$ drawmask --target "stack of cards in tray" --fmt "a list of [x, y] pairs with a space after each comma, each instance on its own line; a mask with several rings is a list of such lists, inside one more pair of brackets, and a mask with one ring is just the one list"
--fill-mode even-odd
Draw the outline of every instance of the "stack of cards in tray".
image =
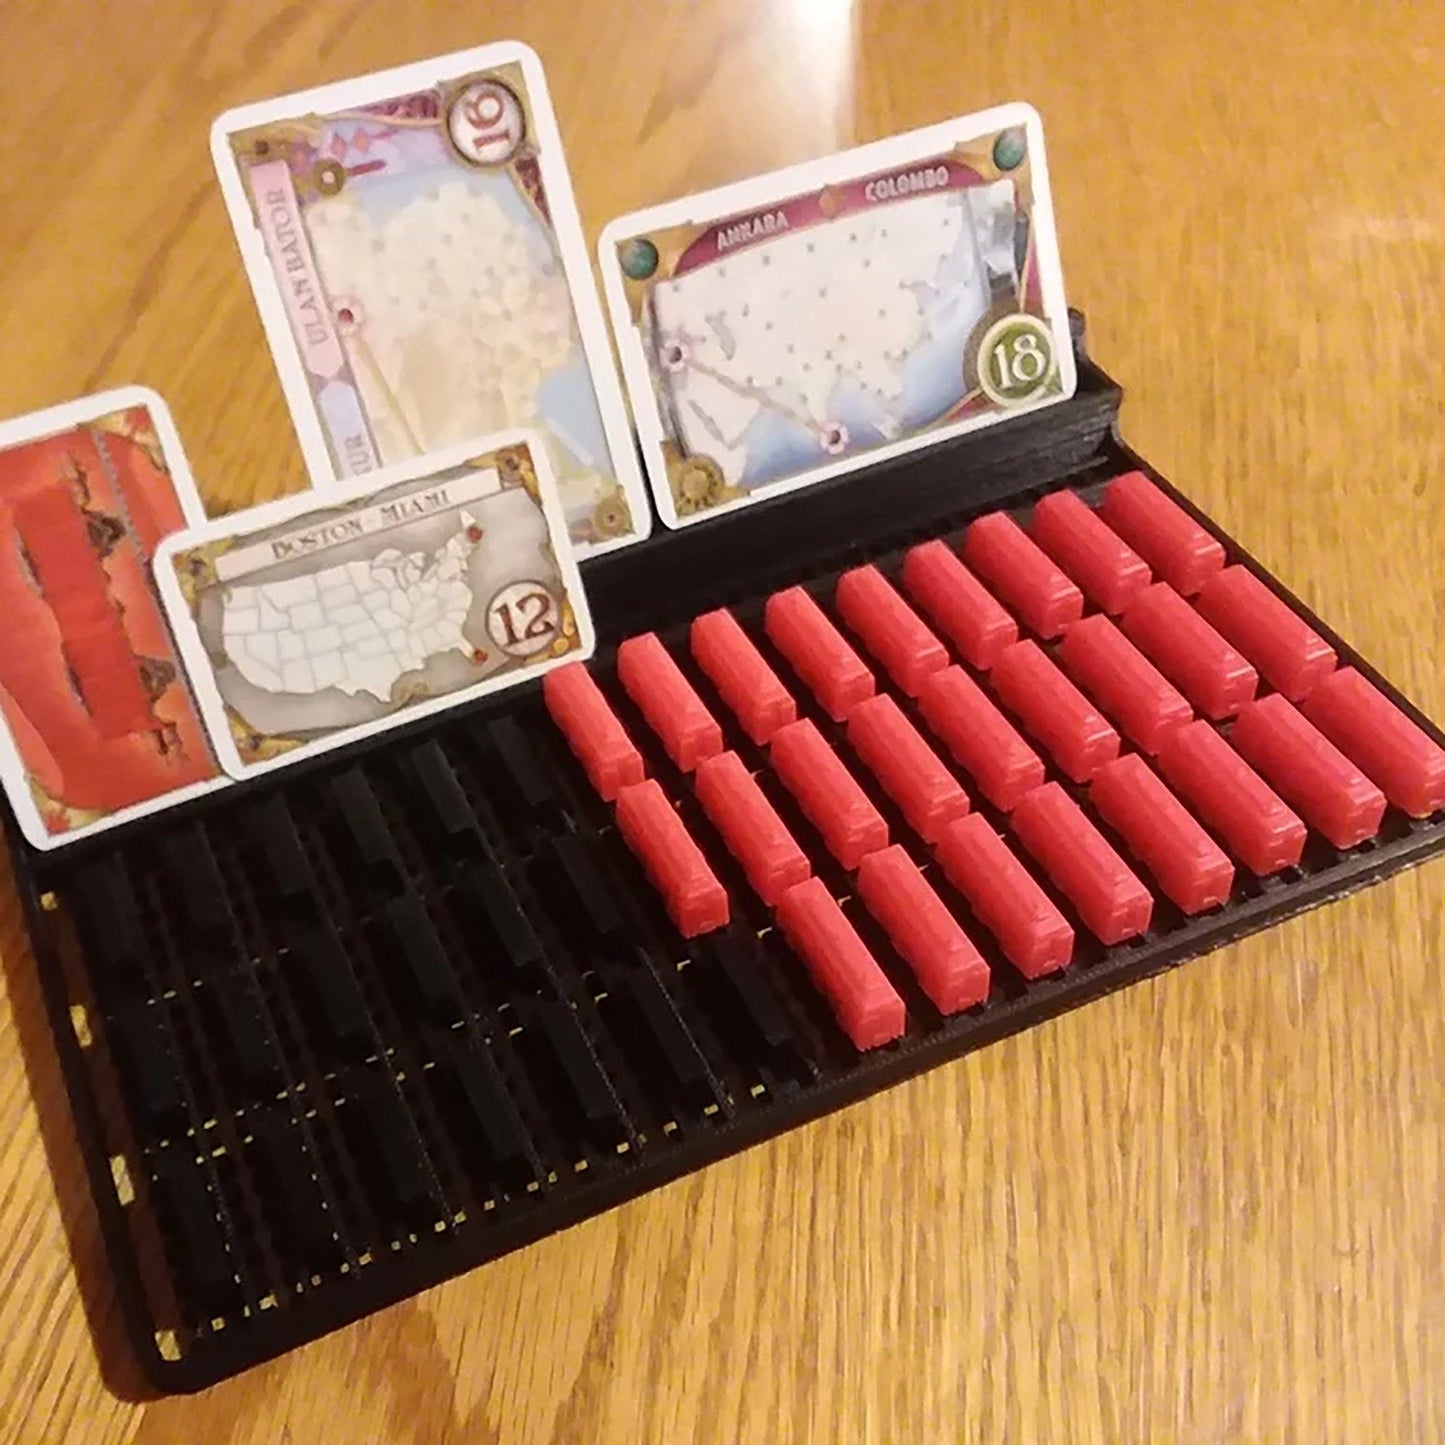
[[[1141, 472], [1107, 483], [1095, 508], [1070, 489], [1046, 495], [1021, 522], [1003, 510], [973, 520], [957, 548], [939, 538], [908, 549], [892, 580], [871, 563], [841, 573], [829, 594], [794, 585], [766, 598], [755, 634], [723, 608], [696, 618], [675, 655], [653, 632], [626, 640], [616, 649], [617, 709], [636, 715], [661, 744], [658, 780], [603, 690], [580, 662], [543, 681], [548, 707], [685, 936], [723, 927], [748, 890], [760, 898], [858, 1049], [891, 1043], [908, 1028], [900, 962], [940, 1014], [983, 1004], [990, 991], [990, 959], [1034, 980], [1073, 962], [1079, 929], [1111, 948], [1156, 930], [1162, 905], [1185, 917], [1228, 903], [1240, 870], [1261, 879], [1300, 864], [1311, 829], [1337, 850], [1373, 839], [1390, 805], [1417, 818], [1445, 807], [1445, 752], [1349, 666], [1285, 602]], [[692, 837], [668, 794], [690, 790], [716, 838]], [[850, 917], [862, 908], [898, 957], [875, 956]], [[741, 865], [731, 901], [703, 844]], [[827, 856], [847, 880], [841, 893], [818, 877]], [[714, 713], [698, 686], [716, 693]]]

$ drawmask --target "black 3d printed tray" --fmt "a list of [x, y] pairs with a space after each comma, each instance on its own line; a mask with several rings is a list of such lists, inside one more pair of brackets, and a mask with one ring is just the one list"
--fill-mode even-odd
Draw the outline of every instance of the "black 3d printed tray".
[[[727, 604], [756, 639], [762, 602], [777, 587], [802, 582], [826, 603], [837, 572], [867, 560], [894, 576], [903, 548], [932, 536], [955, 538], [971, 517], [1001, 505], [1019, 509], [1065, 485], [1090, 498], [1109, 476], [1142, 464], [1115, 435], [1119, 390], [1081, 355], [1078, 395], [1050, 410], [597, 560], [584, 570], [602, 642], [591, 668], [734, 899], [729, 928], [690, 943], [681, 939], [546, 712], [535, 684], [48, 856], [11, 839], [47, 1005], [130, 1336], [149, 1378], [164, 1391], [197, 1389], [801, 1122], [1400, 869], [1445, 847], [1445, 813], [1418, 821], [1391, 809], [1377, 838], [1342, 853], [1311, 832], [1301, 866], [1262, 881], [1241, 870], [1228, 903], [1190, 919], [1161, 898], [1145, 937], [1107, 950], [1081, 930], [1072, 966], [1028, 983], [970, 926], [994, 970], [988, 1002], [944, 1019], [854, 900], [846, 876], [784, 793], [773, 799], [908, 1005], [908, 1031], [895, 1045], [856, 1053], [612, 676], [612, 648], [628, 634], [654, 628], [685, 663], [685, 626], [701, 610]], [[1266, 581], [1437, 741], [1441, 735], [1271, 579]], [[695, 670], [690, 675], [750, 767], [762, 758]], [[895, 808], [856, 770], [904, 845], [926, 858]], [[835, 742], [841, 733], [797, 686], [800, 708]], [[967, 906], [931, 873], [942, 897], [966, 920]], [[1255, 565], [1226, 537], [1229, 560]]]

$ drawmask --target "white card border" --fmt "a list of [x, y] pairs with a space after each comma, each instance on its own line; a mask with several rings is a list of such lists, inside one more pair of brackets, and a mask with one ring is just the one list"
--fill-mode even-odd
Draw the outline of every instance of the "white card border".
[[591, 377], [614, 472], [628, 500], [636, 530], [624, 538], [571, 545], [583, 556], [598, 555], [637, 543], [650, 535], [653, 523], [648, 490], [638, 464], [631, 423], [616, 367], [545, 73], [535, 50], [519, 41], [502, 41], [229, 109], [212, 122], [210, 141], [212, 159], [237, 243], [281, 384], [312, 487], [321, 492], [343, 484], [336, 474], [278, 286], [228, 141], [235, 131], [311, 113], [325, 114], [428, 88], [450, 78], [512, 62], [521, 66], [536, 127], [540, 169], [585, 361]]
[[[143, 406], [152, 418], [182, 514], [190, 527], [206, 523], [206, 513], [170, 411], [163, 397], [147, 386], [129, 385], [94, 394], [0, 423], [0, 453], [57, 435], [112, 413]], [[33, 847], [48, 852], [218, 790], [233, 781], [224, 772], [214, 779], [190, 784], [131, 805], [98, 820], [55, 835], [49, 832], [31, 794], [26, 769], [8, 722], [0, 713], [0, 779], [22, 834]], [[201, 712], [187, 666], [182, 678]], [[171, 639], [184, 666], [178, 637], [171, 626]], [[161, 605], [163, 620], [170, 626], [169, 612]]]
[[[551, 470], [545, 439], [535, 429], [517, 429], [484, 437], [394, 465], [319, 491], [303, 492], [232, 513], [167, 537], [156, 550], [153, 566], [166, 617], [181, 654], [212, 745], [223, 769], [235, 780], [247, 780], [278, 769], [299, 764], [529, 681], [568, 663], [588, 660], [595, 650], [596, 636], [578, 565]], [[176, 554], [197, 545], [263, 529], [342, 506], [392, 486], [455, 467], [484, 454], [521, 443], [528, 447], [538, 478], [542, 509], [554, 540], [554, 549], [576, 620], [580, 646], [563, 655], [403, 709], [383, 719], [356, 724], [264, 761], [248, 763], [241, 758], [230, 732], [226, 709], [194, 617], [182, 594], [173, 560]]]
[[[597, 245], [603, 288], [654, 504], [665, 526], [675, 529], [690, 526], [1055, 404], [1075, 394], [1077, 371], [1069, 326], [1041, 116], [1027, 102], [1012, 102], [623, 215], [606, 225]], [[675, 225], [706, 223], [878, 170], [887, 170], [936, 155], [958, 142], [1012, 126], [1025, 127], [1035, 182], [1034, 237], [1044, 307], [1051, 317], [1062, 388], [1061, 393], [1002, 412], [990, 412], [829, 463], [758, 489], [754, 494], [688, 516], [679, 516], [668, 482], [662, 451], [663, 427], [640, 334], [632, 320], [617, 254], [618, 244], [637, 235]]]

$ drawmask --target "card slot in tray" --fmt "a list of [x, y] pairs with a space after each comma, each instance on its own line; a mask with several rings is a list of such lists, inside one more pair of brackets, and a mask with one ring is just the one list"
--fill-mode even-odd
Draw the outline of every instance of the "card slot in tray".
[[193, 1326], [201, 1327], [213, 1317], [223, 1318], [245, 1298], [237, 1276], [237, 1263], [216, 1220], [218, 1209], [203, 1167], [186, 1144], [178, 1144], [151, 1157], [151, 1177], [167, 1242], [179, 1256], [180, 1271], [187, 1280], [187, 1297], [196, 1313]]
[[[278, 1253], [292, 1278], [309, 1279], [322, 1270], [329, 1271], [342, 1263], [344, 1247], [338, 1235], [339, 1223], [329, 1208], [315, 1173], [321, 1167], [306, 1145], [288, 1111], [271, 1109], [259, 1111], [248, 1121], [254, 1137], [244, 1156], [254, 1163], [257, 1178], [265, 1192], [262, 1203]], [[268, 1211], [267, 1197], [276, 1201]]]
[[324, 905], [311, 862], [283, 793], [275, 793], [247, 809], [248, 830], [259, 871], [265, 875], [268, 904], [273, 901], [285, 910], [314, 915], [323, 909]]
[[321, 923], [294, 934], [286, 951], [286, 963], [307, 992], [307, 1004], [322, 1027], [331, 1047], [339, 1053], [375, 1053], [379, 1047], [379, 1035], [373, 1024], [368, 1006], [338, 937], [329, 923]]
[[557, 888], [564, 906], [563, 916], [572, 926], [571, 930], [587, 949], [607, 955], [623, 931], [623, 918], [606, 881], [599, 871], [586, 842], [575, 834], [563, 834], [552, 839], [546, 853], [547, 871]]
[[399, 888], [404, 883], [404, 870], [395, 842], [370, 781], [362, 767], [353, 766], [332, 777], [329, 782], [329, 792], [336, 809], [339, 827], [350, 846], [354, 860], [360, 867], [369, 885], [384, 888]]
[[536, 1000], [525, 1003], [518, 1011], [534, 1041], [539, 1039], [565, 1084], [566, 1092], [596, 1142], [613, 1148], [638, 1142], [629, 1119], [573, 1009], [562, 1000]]
[[67, 895], [68, 910], [96, 973], [114, 986], [133, 989], [143, 987], [149, 944], [141, 913], [118, 856], [102, 854], [77, 874], [74, 888]]
[[632, 966], [612, 965], [601, 974], [607, 993], [598, 1008], [614, 1037], [629, 1044], [636, 1041], [637, 1068], [651, 1095], [682, 1103], [689, 1113], [731, 1112], [728, 1096], [684, 1019], [681, 1009], [652, 969], [640, 961]]
[[433, 738], [409, 751], [406, 761], [417, 781], [427, 806], [430, 824], [439, 830], [448, 847], [472, 855], [482, 850], [482, 843], [471, 805], [451, 763], [439, 741]]
[[553, 816], [558, 801], [555, 782], [532, 740], [511, 716], [503, 716], [490, 721], [483, 730], [499, 769], [500, 775], [521, 807], [534, 816]]
[[255, 994], [249, 968], [213, 971], [200, 985], [201, 1006], [211, 1031], [220, 1036], [228, 1062], [252, 1092], [274, 1093], [280, 1085], [282, 1077], [280, 1057], [262, 1011], [263, 1006]]
[[432, 1229], [445, 1223], [450, 1211], [439, 1179], [392, 1078], [380, 1070], [361, 1069], [348, 1074], [342, 1082], [343, 1093], [337, 1102], [337, 1116], [362, 1175], [366, 1178], [380, 1217], [396, 1219], [411, 1228]]
[[465, 1163], [488, 1179], [495, 1172], [503, 1186], [522, 1187], [539, 1180], [544, 1173], [522, 1118], [489, 1049], [459, 1035], [448, 1039], [432, 1087], [451, 1094], [444, 1104], [459, 1116], [453, 1128], [459, 1137], [480, 1139], [483, 1149], [469, 1151]]
[[374, 932], [374, 945], [386, 969], [399, 982], [404, 978], [405, 986], [394, 990], [402, 1009], [410, 1002], [419, 1016], [448, 1025], [461, 1022], [466, 1010], [458, 977], [436, 933], [424, 903], [413, 893], [407, 893], [384, 904], [385, 927]]
[[177, 1046], [167, 1018], [169, 1007], [164, 1001], [132, 999], [121, 1004], [107, 1019], [105, 1031], [115, 1063], [131, 1084], [150, 1129], [167, 1135], [181, 1131], [190, 1112], [186, 1094], [181, 1083], [181, 1068]]
[[727, 996], [722, 1006], [744, 1021], [769, 1060], [786, 1059], [803, 1065], [809, 1077], [817, 1074], [809, 1053], [802, 1047], [795, 1024], [781, 1002], [756, 935], [744, 927], [733, 927], [698, 941], [698, 971], [711, 975], [710, 982], [722, 984]]
[[165, 839], [162, 848], [167, 884], [167, 899], [173, 901], [177, 930], [190, 941], [226, 948], [234, 942], [235, 928], [228, 892], [204, 829], [199, 823], [173, 829]]
[[508, 880], [499, 870], [485, 863], [468, 863], [458, 870], [454, 893], [459, 909], [469, 923], [477, 926], [479, 939], [488, 938], [515, 976], [523, 979], [534, 977], [543, 960], [542, 944]]

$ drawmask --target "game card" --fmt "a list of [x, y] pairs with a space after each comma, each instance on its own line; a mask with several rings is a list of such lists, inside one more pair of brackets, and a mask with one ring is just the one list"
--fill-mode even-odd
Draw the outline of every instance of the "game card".
[[319, 495], [313, 492], [233, 514], [166, 540], [156, 555], [156, 578], [217, 753], [228, 772], [244, 778], [425, 716], [591, 655], [594, 637], [545, 444], [535, 434], [513, 433], [393, 468]]
[[663, 520], [674, 527], [912, 450], [1072, 395], [1076, 380], [1040, 122], [1032, 107], [1016, 103], [624, 217], [606, 228], [599, 247], [604, 284], [651, 489]]
[[585, 552], [606, 550], [646, 536], [652, 523], [541, 63], [529, 48], [508, 41], [230, 111], [212, 127], [213, 158], [314, 486], [351, 478], [482, 435], [521, 427], [544, 433], [572, 540]]
[[0, 777], [25, 837], [38, 848], [51, 848], [204, 793], [223, 782], [152, 583], [150, 560], [162, 536], [205, 517], [165, 403], [146, 388], [125, 388], [0, 424], [0, 609], [6, 624], [0, 647]]

